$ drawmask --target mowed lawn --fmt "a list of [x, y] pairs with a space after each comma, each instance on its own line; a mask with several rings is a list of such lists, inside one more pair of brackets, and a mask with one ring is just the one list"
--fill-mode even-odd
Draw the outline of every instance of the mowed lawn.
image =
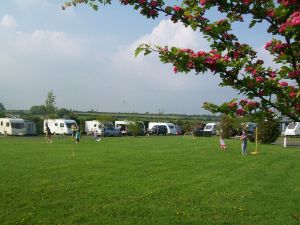
[[[259, 145], [260, 155], [241, 156], [239, 140], [226, 140], [228, 151], [220, 151], [218, 138], [203, 138], [178, 137], [133, 137], [107, 138], [100, 142], [94, 142], [91, 137], [83, 137], [80, 144], [75, 144], [71, 137], [65, 137], [61, 140], [57, 139], [51, 144], [47, 144], [44, 138], [0, 137], [0, 224], [51, 224], [95, 224], [112, 225], [117, 224], [148, 225], [173, 225], [177, 224], [202, 225], [295, 225], [300, 224], [300, 148], [285, 148], [273, 145]], [[249, 151], [254, 151], [255, 145], [250, 142]]]

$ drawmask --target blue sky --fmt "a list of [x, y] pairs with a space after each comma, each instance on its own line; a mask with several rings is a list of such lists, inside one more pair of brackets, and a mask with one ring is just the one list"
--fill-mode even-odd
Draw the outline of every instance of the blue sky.
[[[172, 24], [167, 18], [163, 16], [156, 20], [150, 20], [140, 15], [130, 7], [120, 5], [117, 1], [111, 6], [101, 7], [97, 12], [84, 5], [62, 11], [61, 6], [65, 0], [12, 0], [1, 3], [0, 14], [0, 77], [1, 81], [0, 100], [7, 109], [29, 109], [32, 105], [43, 105], [48, 91], [53, 90], [57, 100], [57, 106], [77, 110], [94, 110], [110, 112], [136, 112], [202, 114], [209, 114], [200, 107], [206, 100], [218, 103], [234, 98], [236, 94], [232, 89], [218, 87], [218, 77], [210, 74], [196, 76], [192, 73], [188, 74], [174, 74], [171, 65], [165, 65], [159, 62], [157, 55], [134, 57], [134, 49], [141, 43], [148, 43], [174, 46], [189, 47], [195, 50], [208, 49], [208, 44], [201, 34], [185, 28], [179, 24]], [[272, 38], [263, 34], [264, 26], [260, 26], [249, 34], [246, 26], [235, 25], [235, 28], [243, 41], [248, 41], [260, 52], [261, 56], [271, 64], [271, 60], [263, 50], [263, 45]]]

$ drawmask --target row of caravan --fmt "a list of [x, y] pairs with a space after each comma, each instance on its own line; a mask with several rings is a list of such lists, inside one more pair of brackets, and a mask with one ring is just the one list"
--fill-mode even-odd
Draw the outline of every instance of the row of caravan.
[[0, 135], [5, 135], [3, 136], [10, 135], [16, 135], [20, 136], [29, 135], [37, 135], [37, 129], [36, 124], [32, 121], [22, 119], [18, 118], [0, 118]]
[[[85, 132], [88, 134], [96, 132], [100, 135], [105, 135], [109, 136], [109, 135], [105, 133], [105, 128], [113, 129], [111, 128], [113, 127], [118, 131], [120, 135], [129, 135], [133, 132], [130, 129], [131, 126], [137, 126], [139, 130], [138, 132], [140, 135], [144, 135], [148, 132], [147, 131], [146, 127], [143, 121], [136, 121], [138, 122], [132, 121], [115, 121], [115, 123], [107, 123], [105, 124], [101, 122], [96, 120], [91, 120], [93, 121], [85, 121]], [[165, 126], [167, 130], [167, 134], [172, 135], [178, 134], [176, 127], [177, 126], [172, 123], [158, 122], [149, 122], [148, 126], [148, 130], [157, 125]]]

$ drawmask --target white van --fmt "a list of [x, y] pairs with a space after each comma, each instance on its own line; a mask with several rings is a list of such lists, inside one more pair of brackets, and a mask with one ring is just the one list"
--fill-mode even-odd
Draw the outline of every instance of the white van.
[[217, 127], [218, 123], [207, 123], [206, 126], [205, 126], [203, 131], [209, 133], [213, 135], [216, 135], [217, 133]]
[[105, 125], [100, 122], [96, 120], [91, 120], [93, 121], [85, 121], [85, 131], [87, 134], [91, 134], [95, 132], [98, 134], [99, 134], [103, 132]]
[[[115, 121], [115, 128], [120, 131], [122, 135], [129, 135], [131, 133], [129, 128], [127, 128], [131, 125], [135, 125], [137, 123], [134, 121], [128, 121], [124, 120], [126, 121]], [[146, 131], [144, 122], [142, 121], [137, 121], [138, 125], [140, 129], [140, 135], [145, 135]]]
[[44, 132], [46, 132], [46, 123], [50, 129], [51, 133], [56, 134], [64, 134], [71, 135], [73, 131], [72, 130], [72, 126], [77, 126], [77, 124], [75, 120], [67, 119], [48, 119], [44, 120]]
[[167, 127], [168, 133], [170, 135], [175, 135], [177, 134], [177, 130], [175, 125], [173, 123], [159, 122], [149, 122], [148, 126], [148, 130], [150, 130], [153, 126], [158, 125], [163, 125]]
[[285, 136], [293, 136], [300, 135], [300, 122], [292, 122], [291, 124], [290, 122], [286, 129], [284, 133]]
[[18, 135], [22, 136], [26, 134], [26, 130], [24, 120], [19, 118], [0, 118], [0, 134], [5, 135]]

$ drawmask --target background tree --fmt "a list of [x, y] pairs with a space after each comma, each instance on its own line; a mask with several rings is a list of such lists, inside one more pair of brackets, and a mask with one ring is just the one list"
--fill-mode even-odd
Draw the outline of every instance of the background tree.
[[52, 113], [52, 115], [55, 114], [56, 110], [55, 104], [56, 102], [56, 97], [53, 92], [52, 90], [48, 92], [45, 102], [45, 104], [47, 119]]
[[35, 105], [37, 106], [32, 106], [29, 110], [29, 112], [33, 115], [45, 115], [47, 114], [47, 110], [45, 105]]
[[[209, 71], [215, 74], [219, 74], [221, 79], [220, 86], [229, 86], [236, 90], [246, 98], [234, 99], [220, 105], [209, 103], [204, 103], [203, 107], [214, 113], [219, 112], [233, 116], [243, 116], [247, 114], [254, 115], [260, 118], [272, 119], [278, 113], [288, 117], [293, 120], [300, 120], [300, 93], [299, 89], [300, 79], [300, 13], [298, 0], [255, 0], [182, 0], [180, 5], [166, 5], [167, 1], [159, 0], [119, 0], [124, 5], [131, 5], [135, 10], [139, 10], [141, 14], [149, 18], [157, 18], [160, 13], [166, 15], [175, 23], [180, 22], [196, 31], [202, 32], [209, 42], [211, 47], [210, 51], [183, 49], [175, 47], [142, 45], [136, 50], [136, 55], [142, 52], [146, 55], [152, 52], [158, 52], [161, 62], [173, 64], [175, 73], [193, 71], [197, 74]], [[273, 35], [273, 39], [266, 43], [265, 48], [274, 57], [274, 61], [280, 65], [279, 69], [270, 67], [257, 57], [257, 52], [248, 44], [239, 42], [238, 38], [232, 31], [232, 23], [244, 23], [244, 18], [250, 18], [249, 29], [260, 23], [265, 22], [268, 26], [267, 32]], [[63, 8], [80, 3], [89, 4], [92, 8], [97, 9], [99, 4], [110, 4], [111, 0], [73, 0], [65, 3]], [[209, 16], [210, 11], [218, 10], [224, 18], [220, 20], [215, 20]]]
[[0, 112], [5, 111], [6, 110], [3, 104], [3, 103], [0, 102]]

